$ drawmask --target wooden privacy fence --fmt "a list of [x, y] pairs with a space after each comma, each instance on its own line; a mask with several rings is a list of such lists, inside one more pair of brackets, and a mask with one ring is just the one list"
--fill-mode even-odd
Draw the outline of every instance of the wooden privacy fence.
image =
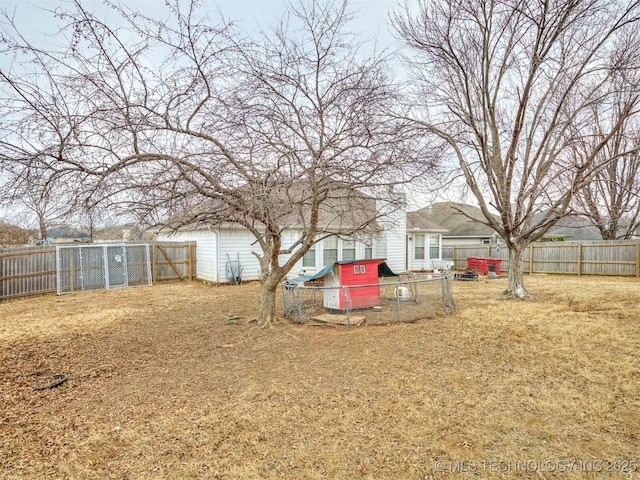
[[[10, 298], [48, 293], [57, 291], [58, 279], [56, 259], [56, 246], [45, 246], [43, 247], [27, 247], [4, 250], [0, 249], [0, 299]], [[155, 242], [149, 243], [152, 283], [175, 280], [190, 280], [196, 277], [196, 243], [175, 243]], [[116, 245], [114, 244], [91, 244], [95, 245]]]
[[[602, 241], [585, 243], [562, 242], [534, 243], [527, 248], [524, 254], [524, 273], [549, 274], [633, 276], [640, 278], [640, 241]], [[443, 260], [453, 260], [456, 270], [462, 270], [466, 268], [466, 261], [468, 257], [501, 258], [501, 272], [509, 271], [508, 249], [504, 246], [488, 245], [468, 245], [464, 246], [443, 246]]]

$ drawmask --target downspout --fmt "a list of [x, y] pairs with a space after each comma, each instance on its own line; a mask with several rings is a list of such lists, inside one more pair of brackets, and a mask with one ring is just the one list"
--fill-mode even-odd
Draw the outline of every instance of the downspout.
[[410, 252], [409, 243], [411, 238], [409, 235], [405, 235], [405, 272], [409, 272], [410, 271], [409, 264], [409, 250]]
[[216, 276], [215, 274], [216, 283], [220, 283], [220, 269], [221, 265], [220, 260], [221, 255], [220, 248], [220, 227], [218, 227], [215, 232], [216, 238]]

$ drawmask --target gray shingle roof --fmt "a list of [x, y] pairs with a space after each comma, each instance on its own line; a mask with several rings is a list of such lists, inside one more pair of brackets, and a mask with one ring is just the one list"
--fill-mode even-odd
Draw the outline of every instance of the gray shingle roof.
[[439, 202], [423, 208], [414, 213], [418, 214], [427, 221], [433, 222], [448, 230], [444, 235], [446, 237], [465, 236], [472, 237], [490, 237], [496, 233], [492, 228], [472, 220], [469, 217], [483, 221], [484, 217], [480, 209], [470, 205], [453, 202]]
[[407, 212], [406, 222], [406, 226], [407, 230], [421, 230], [444, 233], [448, 231], [446, 228], [431, 220], [425, 214], [422, 210], [414, 212]]
[[586, 218], [578, 216], [567, 216], [559, 220], [557, 224], [552, 227], [547, 234], [550, 236], [567, 236], [566, 241], [587, 240], [603, 240], [600, 231]]

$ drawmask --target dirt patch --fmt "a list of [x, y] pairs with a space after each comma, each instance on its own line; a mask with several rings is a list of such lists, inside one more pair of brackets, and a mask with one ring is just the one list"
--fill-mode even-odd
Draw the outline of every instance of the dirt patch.
[[[257, 311], [259, 284], [213, 287], [195, 282], [0, 302], [0, 478], [40, 478], [99, 479], [274, 478], [334, 479], [514, 478], [598, 478], [605, 473], [585, 470], [597, 460], [620, 470], [640, 461], [637, 445], [640, 440], [640, 282], [614, 278], [529, 277], [525, 283], [536, 297], [525, 301], [500, 300], [507, 280], [452, 283], [457, 312], [410, 324], [352, 327], [311, 327], [283, 321], [271, 329], [261, 329], [251, 322]], [[52, 390], [33, 391], [35, 378], [64, 371], [69, 380]], [[563, 460], [583, 462], [561, 472], [549, 470]]]

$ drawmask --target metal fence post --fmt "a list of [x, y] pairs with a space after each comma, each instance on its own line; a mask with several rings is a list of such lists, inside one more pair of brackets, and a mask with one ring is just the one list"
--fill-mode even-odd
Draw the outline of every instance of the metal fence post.
[[342, 286], [341, 289], [342, 289], [343, 299], [345, 303], [346, 314], [347, 318], [347, 325], [351, 326], [350, 317], [350, 305], [348, 291], [348, 287], [346, 286]]

